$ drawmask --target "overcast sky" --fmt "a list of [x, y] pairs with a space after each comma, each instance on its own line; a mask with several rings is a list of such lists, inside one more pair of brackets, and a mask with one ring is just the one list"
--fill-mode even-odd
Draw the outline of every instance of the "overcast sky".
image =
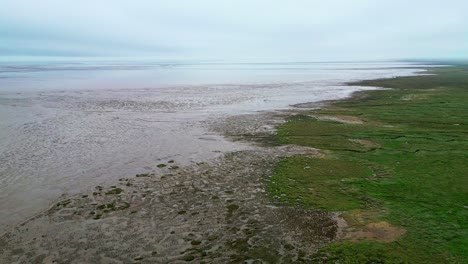
[[468, 58], [468, 0], [278, 0], [0, 0], [0, 55], [25, 56], [147, 56], [158, 58], [171, 59], [286, 60], [367, 60], [429, 58]]

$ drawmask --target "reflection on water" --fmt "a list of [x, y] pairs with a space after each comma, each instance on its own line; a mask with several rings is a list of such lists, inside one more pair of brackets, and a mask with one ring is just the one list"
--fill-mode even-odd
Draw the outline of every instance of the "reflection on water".
[[20, 62], [14, 63], [0, 62], [0, 92], [10, 91], [53, 90], [87, 89], [134, 88], [163, 87], [179, 85], [218, 84], [259, 84], [285, 82], [302, 82], [323, 80], [324, 81], [340, 81], [358, 78], [369, 78], [379, 74], [384, 74], [396, 69], [403, 69], [410, 70], [421, 66], [417, 64], [395, 62], [391, 63], [372, 62], [362, 63], [259, 63], [164, 63], [117, 61], [105, 62], [52, 62], [44, 63]]

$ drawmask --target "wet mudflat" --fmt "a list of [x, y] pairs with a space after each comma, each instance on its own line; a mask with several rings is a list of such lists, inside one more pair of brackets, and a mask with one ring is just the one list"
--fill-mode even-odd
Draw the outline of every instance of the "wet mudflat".
[[358, 79], [385, 77], [414, 74], [418, 65], [389, 63], [379, 64], [298, 64], [291, 69], [291, 65], [273, 64], [210, 65], [137, 65], [104, 63], [98, 65], [90, 63], [23, 65], [0, 65], [0, 207], [2, 214], [0, 218], [0, 232], [5, 230], [30, 217], [64, 195], [70, 195], [88, 191], [97, 185], [112, 184], [119, 179], [131, 175], [156, 171], [159, 163], [174, 159], [184, 166], [218, 157], [227, 152], [250, 149], [247, 145], [232, 142], [208, 128], [213, 123], [235, 115], [289, 108], [290, 104], [342, 98], [353, 92], [364, 88], [341, 86], [341, 82]]
[[[180, 166], [176, 159], [158, 164], [159, 170], [153, 173], [139, 174], [129, 178], [122, 178], [113, 186], [97, 186], [90, 192], [67, 198], [52, 205], [50, 209], [4, 235], [0, 241], [2, 247], [1, 262], [38, 263], [84, 263], [184, 263], [188, 261], [212, 263], [241, 262], [245, 261], [284, 262], [307, 261], [318, 249], [342, 236], [342, 228], [337, 213], [313, 211], [274, 205], [265, 192], [263, 180], [270, 176], [274, 165], [280, 157], [300, 154], [314, 157], [320, 154], [313, 148], [291, 146], [265, 147], [258, 146], [255, 150], [234, 152], [214, 160], [189, 166]], [[248, 134], [260, 138], [270, 133], [263, 130], [256, 132], [257, 123], [252, 121], [252, 116], [245, 116], [243, 124], [247, 129], [242, 135]]]
[[[29, 136], [18, 134], [27, 144], [11, 149], [4, 143], [5, 160], [9, 162], [4, 178], [13, 183], [18, 180], [14, 175], [62, 175], [58, 180], [51, 176], [49, 186], [59, 186], [55, 193], [40, 185], [23, 184], [16, 194], [36, 189], [50, 196], [54, 200], [63, 192], [60, 183], [77, 189], [77, 194], [65, 195], [47, 210], [13, 229], [9, 229], [1, 239], [1, 260], [5, 262], [34, 263], [71, 262], [109, 263], [223, 262], [309, 262], [319, 249], [343, 237], [353, 240], [365, 237], [376, 237], [393, 241], [406, 232], [384, 222], [372, 223], [361, 229], [350, 228], [338, 212], [288, 205], [278, 201], [267, 188], [279, 161], [284, 158], [300, 155], [310, 158], [321, 158], [325, 154], [313, 147], [280, 146], [275, 143], [275, 128], [288, 118], [323, 105], [313, 103], [293, 111], [286, 105], [300, 102], [338, 99], [364, 87], [325, 86], [321, 83], [297, 83], [279, 85], [239, 86], [227, 102], [225, 97], [233, 87], [211, 87], [209, 101], [203, 92], [207, 87], [183, 87], [167, 97], [177, 101], [161, 100], [161, 91], [150, 90], [73, 92], [43, 94], [47, 100], [30, 98], [24, 101], [24, 95], [8, 95], [2, 102], [5, 109], [13, 109], [21, 103], [28, 107], [34, 106], [45, 122], [26, 122], [25, 131], [43, 133], [33, 141], [28, 141]], [[52, 140], [47, 143], [56, 146], [53, 153], [15, 159], [10, 158], [31, 147], [41, 149], [38, 138]], [[42, 159], [53, 161], [53, 157], [62, 157], [66, 161], [37, 174], [34, 168], [42, 168], [37, 164], [45, 164]], [[291, 110], [240, 115], [245, 111], [271, 110], [281, 106]], [[66, 170], [77, 171], [75, 166], [89, 169], [78, 175], [69, 175]], [[32, 161], [31, 166], [25, 166], [26, 173], [16, 173], [20, 165]], [[379, 236], [381, 230], [396, 233], [395, 237]], [[356, 219], [366, 214], [356, 212]], [[31, 204], [32, 196], [23, 203]], [[244, 98], [249, 94], [257, 94], [252, 98]], [[25, 115], [25, 120], [37, 118]], [[11, 208], [16, 208], [15, 203], [8, 203]], [[48, 199], [43, 199], [40, 204], [47, 203]]]

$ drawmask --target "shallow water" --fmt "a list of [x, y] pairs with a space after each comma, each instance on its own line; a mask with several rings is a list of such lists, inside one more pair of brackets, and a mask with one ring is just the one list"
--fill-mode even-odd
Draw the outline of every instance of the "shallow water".
[[144, 172], [157, 171], [156, 165], [172, 159], [179, 166], [214, 158], [224, 152], [249, 148], [249, 146], [228, 141], [206, 128], [211, 121], [234, 115], [279, 109], [287, 109], [292, 104], [342, 98], [363, 87], [346, 87], [341, 84], [348, 81], [416, 74], [423, 65], [403, 63], [256, 63], [229, 64], [211, 63], [189, 64], [170, 64], [123, 62], [68, 62], [22, 63], [0, 63], [0, 231], [23, 220], [42, 209], [65, 193], [75, 193], [120, 178]]

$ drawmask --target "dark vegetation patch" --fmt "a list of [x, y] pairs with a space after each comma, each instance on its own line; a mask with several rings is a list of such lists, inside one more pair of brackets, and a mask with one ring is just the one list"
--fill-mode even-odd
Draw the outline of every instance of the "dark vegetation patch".
[[105, 193], [107, 195], [117, 195], [123, 192], [124, 191], [120, 188], [114, 188]]
[[230, 205], [226, 206], [227, 208], [228, 214], [231, 214], [238, 209], [239, 209], [239, 206], [235, 204], [228, 204]]
[[188, 255], [186, 256], [185, 256], [181, 259], [188, 262], [191, 261], [192, 261], [196, 258], [192, 255]]
[[198, 240], [192, 240], [191, 242], [191, 246], [192, 245], [196, 246], [201, 244], [202, 242]]

